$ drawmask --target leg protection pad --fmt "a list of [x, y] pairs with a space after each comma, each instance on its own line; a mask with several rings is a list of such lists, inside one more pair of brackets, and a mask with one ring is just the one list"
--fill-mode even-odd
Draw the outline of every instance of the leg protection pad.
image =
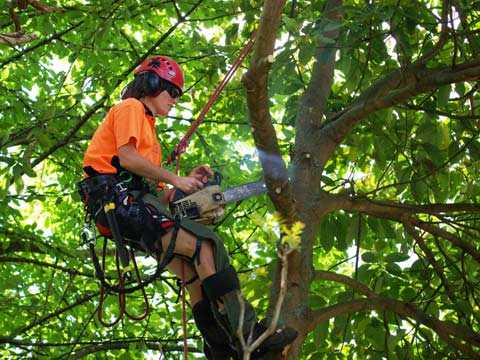
[[212, 311], [211, 303], [207, 299], [203, 299], [193, 307], [192, 312], [195, 322], [204, 339], [204, 350], [207, 360], [222, 360], [229, 359], [232, 357], [236, 359], [236, 352], [231, 343], [228, 334], [226, 334], [222, 327], [218, 325]]
[[222, 271], [220, 271], [204, 279], [202, 284], [204, 289], [205, 293], [210, 301], [214, 302], [230, 292], [240, 289], [240, 285], [238, 277], [233, 267], [229, 266], [229, 267]]
[[[238, 327], [240, 316], [240, 303], [237, 294], [240, 288], [239, 279], [233, 267], [229, 267], [210, 276], [205, 279], [202, 284], [205, 293], [209, 300], [214, 304], [220, 300], [223, 304], [222, 314], [217, 308], [215, 314], [217, 321], [223, 320], [223, 325], [227, 327], [228, 331], [231, 335], [235, 336]], [[246, 301], [244, 301], [244, 333], [248, 336], [249, 332], [256, 320], [256, 315], [251, 305]]]

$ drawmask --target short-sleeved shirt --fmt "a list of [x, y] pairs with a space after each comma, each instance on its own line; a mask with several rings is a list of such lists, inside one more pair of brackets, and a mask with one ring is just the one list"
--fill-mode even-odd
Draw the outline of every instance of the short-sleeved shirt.
[[112, 164], [112, 159], [118, 156], [118, 151], [119, 147], [130, 143], [135, 145], [137, 152], [143, 157], [156, 166], [160, 166], [162, 159], [161, 148], [158, 141], [155, 128], [155, 119], [147, 109], [147, 112], [142, 102], [134, 98], [129, 98], [112, 107], [102, 123], [95, 132], [84, 156], [83, 167], [92, 167], [96, 172], [104, 174], [113, 174], [118, 171]]

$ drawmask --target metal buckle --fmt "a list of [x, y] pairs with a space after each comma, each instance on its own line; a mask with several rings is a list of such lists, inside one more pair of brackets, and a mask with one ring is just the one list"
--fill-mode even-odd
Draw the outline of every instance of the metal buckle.
[[115, 186], [116, 189], [120, 192], [124, 192], [128, 190], [129, 189], [125, 186], [123, 181], [118, 183]]

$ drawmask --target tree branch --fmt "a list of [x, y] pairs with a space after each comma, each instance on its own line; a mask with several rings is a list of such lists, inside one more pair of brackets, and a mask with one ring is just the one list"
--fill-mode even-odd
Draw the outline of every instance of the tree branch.
[[445, 45], [448, 39], [449, 28], [448, 27], [448, 14], [450, 13], [451, 5], [450, 0], [443, 0], [442, 5], [442, 13], [440, 21], [441, 25], [441, 30], [438, 42], [436, 43], [434, 47], [420, 57], [416, 62], [418, 64], [425, 64], [429, 60], [438, 54]]
[[13, 330], [9, 337], [0, 337], [0, 343], [8, 342], [17, 336], [26, 332], [39, 325], [43, 324], [56, 317], [72, 309], [77, 306], [87, 302], [99, 294], [98, 291], [94, 293], [88, 294], [80, 298], [76, 301], [65, 307], [57, 310], [51, 313], [34, 320], [27, 325], [19, 329]]
[[30, 42], [38, 38], [37, 35], [33, 34], [26, 34], [22, 32], [13, 32], [11, 33], [6, 33], [0, 34], [0, 44], [6, 44], [12, 46], [18, 45]]
[[321, 309], [312, 312], [312, 321], [308, 327], [308, 331], [313, 331], [317, 325], [330, 319], [338, 316], [365, 311], [391, 311], [405, 318], [411, 318], [435, 331], [440, 338], [475, 359], [480, 359], [479, 353], [466, 345], [458, 346], [458, 341], [452, 341], [451, 337], [459, 338], [474, 346], [480, 346], [480, 334], [472, 332], [467, 328], [462, 326], [439, 320], [417, 309], [412, 305], [388, 298], [379, 296], [378, 297], [366, 299], [360, 299], [334, 305]]
[[404, 317], [408, 317], [414, 319], [418, 322], [432, 329], [445, 341], [466, 354], [470, 355], [477, 354], [472, 358], [479, 359], [480, 357], [469, 345], [462, 344], [460, 341], [451, 338], [451, 336], [461, 339], [475, 346], [480, 346], [480, 335], [463, 326], [444, 321], [441, 321], [427, 314], [416, 308], [411, 304], [381, 296], [370, 289], [362, 283], [347, 276], [327, 271], [323, 271], [317, 270], [314, 276], [315, 280], [325, 280], [332, 281], [344, 284], [350, 287], [359, 293], [366, 295], [369, 299], [364, 299], [354, 300], [350, 302], [333, 305], [319, 310], [313, 311], [313, 321], [309, 326], [308, 331], [312, 331], [317, 325], [334, 317], [361, 311], [383, 311], [387, 310], [392, 311]]
[[293, 222], [294, 214], [292, 203], [292, 191], [285, 164], [282, 158], [276, 134], [269, 109], [269, 99], [267, 86], [268, 82], [268, 71], [273, 61], [274, 44], [285, 0], [265, 0], [262, 15], [256, 36], [256, 41], [249, 69], [242, 80], [246, 90], [249, 117], [253, 132], [253, 136], [258, 152], [269, 194], [276, 208], [287, 222]]
[[[342, 16], [342, 0], [328, 0], [325, 6], [324, 15], [319, 23], [319, 31], [326, 30], [322, 32], [322, 41], [318, 40], [320, 44], [316, 50], [315, 61], [310, 82], [301, 100], [296, 120], [296, 126], [295, 145], [293, 161], [294, 165], [294, 179], [295, 197], [297, 201], [297, 206], [310, 203], [313, 194], [317, 193], [319, 189], [322, 167], [317, 165], [326, 161], [323, 151], [319, 153], [318, 148], [324, 145], [311, 139], [319, 140], [318, 134], [324, 117], [326, 103], [331, 91], [333, 81], [334, 69], [337, 46], [336, 46], [340, 31]], [[299, 208], [299, 212], [308, 214], [308, 211]]]
[[373, 291], [366, 285], [350, 277], [332, 272], [330, 271], [316, 270], [313, 279], [317, 281], [322, 280], [332, 281], [344, 284], [355, 290], [355, 291], [368, 297], [369, 298], [377, 298], [378, 294]]
[[[432, 251], [429, 249], [421, 235], [418, 233], [412, 225], [408, 223], [404, 223], [405, 228], [410, 235], [414, 238], [416, 242], [427, 258], [430, 264], [439, 278], [442, 284], [445, 289], [447, 295], [453, 305], [457, 304], [456, 303], [456, 298], [455, 294], [446, 277], [443, 270], [440, 265], [436, 260]], [[459, 319], [466, 317], [464, 313], [458, 314]]]
[[12, 262], [13, 263], [23, 263], [37, 265], [43, 267], [51, 268], [65, 272], [71, 275], [78, 275], [87, 277], [91, 278], [95, 278], [95, 275], [92, 273], [86, 273], [72, 268], [68, 268], [54, 264], [33, 259], [24, 258], [18, 257], [4, 256], [0, 256], [0, 263]]
[[452, 244], [462, 249], [480, 263], [480, 252], [470, 243], [461, 239], [447, 231], [437, 226], [421, 221], [412, 215], [413, 212], [398, 204], [393, 207], [391, 203], [386, 204], [371, 201], [367, 199], [359, 199], [350, 197], [346, 195], [333, 195], [329, 194], [322, 197], [321, 203], [328, 202], [332, 204], [330, 211], [342, 209], [348, 211], [358, 211], [381, 218], [393, 220], [403, 223], [407, 222], [414, 226], [419, 228], [433, 235], [438, 236], [448, 241]]
[[83, 19], [64, 30], [54, 34], [47, 38], [25, 49], [13, 56], [7, 59], [0, 63], [0, 69], [1, 69], [8, 64], [19, 59], [26, 54], [37, 49], [42, 46], [52, 42], [54, 40], [60, 39], [62, 36], [72, 31], [84, 23]]
[[[335, 148], [345, 137], [356, 124], [367, 116], [377, 111], [403, 102], [415, 96], [432, 90], [444, 85], [460, 82], [480, 79], [480, 58], [476, 58], [474, 61], [463, 63], [453, 67], [449, 66], [432, 69], [426, 69], [413, 66], [403, 73], [397, 70], [386, 77], [382, 82], [383, 85], [375, 93], [380, 92], [383, 96], [379, 97], [378, 96], [365, 98], [362, 94], [363, 101], [355, 101], [353, 105], [335, 118], [322, 129], [321, 136], [327, 141], [333, 142], [333, 146], [329, 146], [328, 153], [329, 157]], [[400, 75], [406, 80], [401, 82]], [[367, 90], [366, 93], [372, 93]]]
[[239, 324], [236, 333], [242, 347], [243, 355], [243, 360], [249, 360], [253, 351], [259, 347], [269, 336], [273, 334], [277, 326], [283, 302], [286, 294], [287, 288], [288, 262], [288, 256], [293, 250], [288, 247], [288, 245], [281, 245], [277, 253], [281, 263], [280, 289], [278, 294], [277, 299], [270, 323], [268, 327], [260, 336], [252, 340], [250, 335], [246, 341], [245, 341], [243, 325], [245, 312], [245, 303], [239, 291], [237, 295], [240, 305]]

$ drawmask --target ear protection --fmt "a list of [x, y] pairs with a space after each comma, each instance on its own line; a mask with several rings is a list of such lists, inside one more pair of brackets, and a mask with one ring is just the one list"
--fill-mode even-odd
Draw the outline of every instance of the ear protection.
[[156, 74], [152, 72], [145, 72], [145, 73], [138, 75], [140, 76], [144, 75], [144, 86], [145, 96], [149, 96], [154, 97], [158, 96], [161, 91], [162, 91], [161, 86], [161, 81], [160, 77]]

